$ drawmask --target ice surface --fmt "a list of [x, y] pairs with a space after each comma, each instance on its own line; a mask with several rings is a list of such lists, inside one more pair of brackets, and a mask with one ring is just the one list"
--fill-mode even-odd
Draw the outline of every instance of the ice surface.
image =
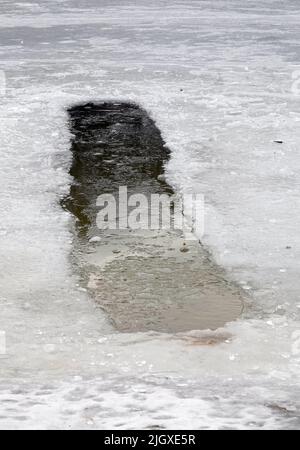
[[[29, 2], [2, 1], [0, 8], [0, 70], [5, 72], [6, 86], [0, 86], [0, 165], [1, 179], [0, 330], [6, 332], [7, 355], [0, 355], [1, 381], [0, 427], [34, 427], [39, 417], [40, 426], [51, 427], [220, 427], [274, 428], [299, 427], [299, 367], [300, 255], [299, 148], [300, 135], [299, 92], [299, 5], [294, 0], [212, 1], [147, 0], [131, 1], [40, 0]], [[112, 99], [136, 101], [152, 114], [173, 154], [168, 169], [168, 180], [179, 191], [196, 191], [206, 194], [206, 232], [203, 241], [215, 258], [249, 294], [249, 307], [243, 319], [226, 327], [227, 341], [207, 346], [210, 335], [175, 336], [152, 334], [115, 335], [106, 319], [80, 287], [69, 257], [72, 247], [72, 219], [60, 208], [59, 201], [68, 191], [71, 182], [68, 172], [71, 159], [66, 109], [69, 104], [90, 100]]]

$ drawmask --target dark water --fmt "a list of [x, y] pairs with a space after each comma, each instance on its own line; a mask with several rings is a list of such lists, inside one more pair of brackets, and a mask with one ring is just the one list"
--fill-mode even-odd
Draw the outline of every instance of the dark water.
[[75, 106], [69, 109], [70, 125], [73, 138], [72, 146], [73, 160], [70, 172], [76, 182], [72, 185], [70, 195], [65, 202], [66, 206], [79, 220], [78, 224], [81, 231], [87, 231], [95, 222], [96, 215], [99, 210], [96, 206], [97, 197], [102, 194], [111, 193], [118, 197], [119, 186], [127, 186], [129, 195], [135, 193], [141, 193], [147, 195], [155, 193], [167, 193], [172, 194], [172, 189], [164, 182], [158, 180], [158, 176], [164, 173], [164, 165], [169, 158], [170, 152], [163, 142], [160, 132], [146, 112], [134, 104], [122, 103], [104, 103], [100, 104], [90, 104]]
[[214, 264], [197, 240], [186, 241], [182, 231], [173, 229], [146, 230], [118, 229], [97, 229], [96, 218], [99, 208], [96, 204], [98, 195], [112, 193], [117, 198], [119, 186], [127, 186], [129, 195], [135, 193], [144, 194], [149, 198], [151, 194], [173, 194], [172, 188], [163, 180], [164, 166], [170, 156], [170, 152], [164, 144], [160, 132], [147, 113], [136, 105], [125, 103], [101, 103], [75, 106], [69, 109], [71, 131], [73, 136], [72, 144], [73, 162], [70, 171], [74, 181], [64, 205], [77, 219], [77, 238], [75, 246], [76, 263], [80, 268], [84, 285], [118, 330], [126, 332], [146, 331], [150, 330], [173, 333], [198, 329], [215, 329], [238, 317], [242, 309], [242, 299], [238, 288], [227, 280], [224, 271]]

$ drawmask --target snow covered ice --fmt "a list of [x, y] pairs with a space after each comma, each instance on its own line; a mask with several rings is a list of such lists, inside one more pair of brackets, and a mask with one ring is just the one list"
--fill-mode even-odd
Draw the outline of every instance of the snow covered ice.
[[[259, 428], [299, 428], [300, 316], [300, 220], [299, 147], [300, 137], [299, 6], [294, 0], [204, 1], [39, 0], [32, 2], [2, 0], [0, 8], [0, 169], [1, 174], [0, 271], [0, 331], [5, 332], [6, 352], [0, 351], [0, 428]], [[60, 199], [69, 192], [71, 155], [66, 108], [74, 103], [104, 99], [134, 101], [144, 107], [156, 121], [173, 155], [167, 169], [168, 182], [179, 192], [197, 191], [205, 194], [206, 210], [204, 243], [218, 264], [226, 268], [229, 277], [244, 288], [249, 303], [241, 319], [214, 333], [196, 331], [182, 335], [152, 333], [118, 334], [82, 288], [71, 261], [74, 219], [61, 208]], [[206, 345], [213, 333], [217, 342]], [[225, 337], [218, 342], [218, 333]]]

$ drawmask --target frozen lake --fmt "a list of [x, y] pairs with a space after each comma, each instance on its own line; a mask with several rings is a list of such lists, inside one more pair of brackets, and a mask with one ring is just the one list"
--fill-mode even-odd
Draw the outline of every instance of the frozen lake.
[[[0, 427], [95, 428], [299, 428], [300, 317], [300, 241], [299, 158], [300, 124], [299, 6], [294, 0], [171, 1], [41, 0], [34, 2], [15, 2], [2, 0], [0, 8], [0, 160], [1, 185], [0, 260], [0, 330], [6, 333], [6, 352], [0, 351]], [[172, 153], [167, 169], [167, 181], [179, 193], [194, 191], [205, 194], [205, 234], [202, 241], [216, 263], [226, 270], [228, 278], [242, 287], [250, 302], [242, 318], [215, 332], [196, 331], [177, 335], [152, 332], [123, 334], [117, 333], [81, 285], [72, 261], [74, 218], [60, 207], [60, 200], [69, 192], [72, 179], [69, 173], [72, 159], [67, 109], [73, 103], [105, 100], [137, 102], [151, 114]]]

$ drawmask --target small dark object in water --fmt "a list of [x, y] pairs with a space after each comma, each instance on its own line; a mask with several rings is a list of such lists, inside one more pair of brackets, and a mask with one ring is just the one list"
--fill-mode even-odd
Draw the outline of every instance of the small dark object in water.
[[274, 143], [283, 144], [283, 141], [281, 140], [275, 140]]
[[189, 249], [186, 244], [185, 241], [180, 249], [181, 252], [188, 252], [189, 250]]

